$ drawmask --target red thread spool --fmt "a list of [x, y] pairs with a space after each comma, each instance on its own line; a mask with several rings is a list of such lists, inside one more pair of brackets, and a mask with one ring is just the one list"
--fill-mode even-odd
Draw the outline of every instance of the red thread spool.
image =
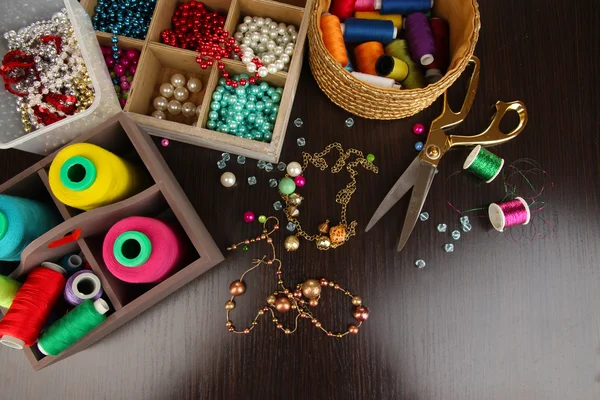
[[0, 343], [12, 348], [21, 349], [25, 346], [29, 347], [35, 344], [51, 312], [54, 308], [65, 286], [66, 280], [64, 276], [66, 272], [62, 267], [52, 263], [42, 263], [42, 267], [35, 268], [28, 276], [25, 282], [15, 297], [11, 306], [4, 317], [0, 322]]
[[352, 16], [355, 10], [355, 0], [334, 0], [331, 5], [330, 10], [331, 14], [335, 15], [342, 21], [347, 18]]
[[431, 18], [430, 21], [431, 30], [433, 35], [436, 51], [436, 56], [433, 63], [427, 66], [427, 69], [435, 69], [440, 70], [441, 74], [445, 74], [449, 66], [449, 26], [447, 21], [439, 18]]

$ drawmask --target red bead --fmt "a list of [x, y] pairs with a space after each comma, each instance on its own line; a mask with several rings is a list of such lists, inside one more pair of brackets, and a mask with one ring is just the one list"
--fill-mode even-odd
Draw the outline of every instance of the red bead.
[[233, 81], [231, 85], [233, 88], [237, 88], [239, 86], [237, 82]]
[[243, 79], [240, 79], [239, 83], [242, 85], [246, 85], [247, 82], [246, 79], [242, 78]]
[[356, 320], [360, 322], [367, 320], [369, 316], [369, 311], [366, 307], [362, 306], [357, 306], [353, 311], [353, 315]]
[[225, 69], [225, 65], [221, 63], [218, 63], [218, 69], [222, 71]]
[[223, 77], [227, 79], [229, 77], [229, 73], [226, 71], [225, 70], [222, 74]]
[[254, 84], [256, 82], [256, 78], [254, 77], [249, 77], [249, 80], [250, 84]]

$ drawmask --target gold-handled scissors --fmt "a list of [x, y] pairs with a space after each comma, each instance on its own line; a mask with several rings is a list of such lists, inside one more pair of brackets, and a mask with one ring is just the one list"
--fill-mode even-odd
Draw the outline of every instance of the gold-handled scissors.
[[[470, 111], [475, 97], [479, 81], [480, 67], [480, 62], [478, 58], [473, 56], [469, 62], [474, 66], [467, 93], [460, 112], [456, 113], [452, 111], [448, 104], [448, 93], [444, 93], [444, 101], [443, 110], [440, 116], [432, 122], [428, 137], [423, 149], [391, 189], [375, 212], [366, 228], [369, 231], [411, 188], [413, 189], [404, 224], [400, 237], [397, 251], [401, 251], [411, 234], [421, 211], [431, 186], [437, 166], [446, 152], [455, 146], [473, 146], [478, 145], [487, 146], [503, 143], [516, 137], [524, 128], [527, 123], [527, 111], [525, 106], [522, 102], [518, 101], [508, 103], [500, 101], [496, 102], [496, 113], [489, 127], [483, 132], [474, 136], [465, 136], [449, 135], [445, 132], [463, 121]], [[518, 126], [509, 133], [503, 133], [499, 126], [505, 115], [511, 110], [518, 113], [519, 121]]]

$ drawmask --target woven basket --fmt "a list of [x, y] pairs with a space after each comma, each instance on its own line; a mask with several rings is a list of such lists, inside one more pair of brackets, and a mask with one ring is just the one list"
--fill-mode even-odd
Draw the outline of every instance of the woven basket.
[[311, 70], [318, 84], [323, 91], [335, 104], [356, 115], [371, 119], [389, 120], [403, 118], [416, 114], [429, 106], [452, 85], [465, 69], [472, 54], [479, 36], [480, 20], [477, 0], [435, 0], [434, 5], [435, 14], [449, 21], [450, 29], [450, 53], [452, 57], [448, 71], [441, 80], [422, 89], [403, 90], [382, 88], [358, 80], [336, 62], [324, 46], [320, 24], [320, 16], [329, 9], [330, 0], [317, 0], [313, 6], [308, 32], [310, 53], [309, 58]]

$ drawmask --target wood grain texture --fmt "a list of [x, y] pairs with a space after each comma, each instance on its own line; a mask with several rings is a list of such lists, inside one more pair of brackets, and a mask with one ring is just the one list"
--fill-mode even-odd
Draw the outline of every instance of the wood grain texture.
[[[564, 0], [482, 2], [482, 33], [476, 52], [482, 62], [481, 84], [472, 112], [456, 133], [473, 134], [486, 126], [495, 100], [524, 100], [530, 112], [529, 125], [517, 140], [493, 149], [508, 162], [527, 156], [540, 162], [554, 179], [556, 187], [545, 195], [556, 231], [553, 239], [516, 244], [507, 236], [495, 238], [480, 221], [458, 242], [456, 252], [447, 255], [441, 248], [448, 238], [434, 230], [437, 223], [458, 224], [458, 217], [445, 203], [446, 199], [481, 204], [498, 199], [502, 184], [483, 185], [448, 177], [460, 167], [468, 150], [456, 150], [445, 157], [425, 207], [432, 219], [418, 225], [402, 254], [395, 253], [398, 230], [408, 201], [403, 201], [368, 234], [362, 232], [347, 246], [324, 253], [305, 243], [298, 252], [286, 255], [285, 277], [291, 284], [309, 277], [327, 276], [362, 296], [372, 315], [358, 336], [333, 341], [309, 326], [290, 337], [275, 333], [272, 323], [264, 321], [250, 337], [227, 334], [223, 305], [228, 297], [227, 286], [246, 269], [251, 255], [264, 255], [264, 248], [228, 255], [226, 261], [86, 351], [35, 374], [23, 354], [0, 347], [0, 384], [3, 399], [230, 399], [310, 398], [444, 400], [555, 400], [600, 398], [600, 247], [600, 190], [597, 185], [600, 168], [598, 76], [594, 69], [599, 63], [598, 3], [591, 0], [568, 2]], [[334, 140], [376, 154], [379, 176], [362, 171], [348, 215], [364, 227], [385, 193], [414, 157], [411, 127], [414, 122], [429, 123], [440, 111], [440, 102], [414, 118], [395, 122], [375, 122], [357, 118], [352, 130], [343, 126], [348, 114], [329, 102], [318, 89], [305, 63], [291, 119], [303, 118], [303, 128], [289, 127], [282, 155], [285, 162], [301, 158], [296, 137], [307, 137], [306, 151], [318, 151]], [[250, 159], [245, 166], [229, 163], [240, 184], [230, 192], [219, 186], [218, 152], [174, 143], [161, 151], [212, 235], [223, 250], [232, 242], [255, 232], [257, 226], [243, 223], [242, 212], [270, 213], [277, 194], [266, 182], [276, 174], [259, 171]], [[347, 176], [335, 177], [309, 170], [302, 219], [308, 227], [339, 214], [333, 199], [335, 191], [346, 183]], [[248, 278], [248, 290], [233, 315], [239, 326], [250, 322], [253, 311], [276, 286], [271, 271], [263, 270]], [[324, 322], [338, 331], [351, 321], [348, 301], [330, 295], [320, 311]], [[36, 161], [38, 157], [14, 151], [0, 152], [0, 181], [4, 181]], [[424, 258], [429, 265], [423, 271], [412, 267], [416, 258]], [[246, 179], [254, 174], [260, 183], [248, 187]]]

